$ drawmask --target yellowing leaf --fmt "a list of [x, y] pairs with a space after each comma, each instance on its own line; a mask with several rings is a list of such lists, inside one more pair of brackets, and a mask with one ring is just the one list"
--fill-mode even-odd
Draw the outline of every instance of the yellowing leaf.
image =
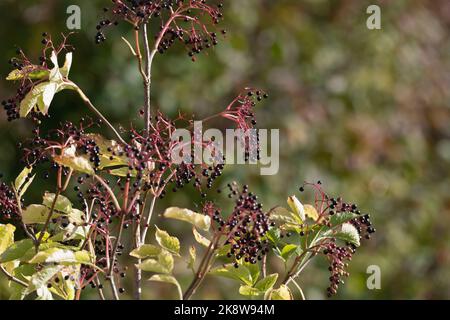
[[[49, 210], [46, 206], [42, 205], [32, 204], [25, 208], [22, 213], [22, 219], [23, 223], [27, 225], [32, 224], [44, 224], [46, 221], [49, 214]], [[55, 212], [52, 216], [52, 217], [56, 217], [61, 216]]]
[[144, 271], [169, 274], [172, 272], [174, 265], [174, 260], [172, 255], [168, 252], [164, 250], [159, 254], [159, 255], [157, 260], [152, 258], [146, 260], [140, 264], [137, 265], [138, 268]]
[[9, 224], [3, 225], [5, 224], [0, 224], [0, 254], [1, 254], [9, 247], [14, 243], [14, 233], [16, 229], [13, 225]]
[[305, 215], [315, 221], [317, 221], [319, 218], [319, 214], [314, 206], [307, 204], [305, 204], [304, 207]]
[[63, 150], [61, 155], [57, 155], [52, 158], [57, 163], [61, 165], [72, 169], [79, 172], [93, 175], [95, 173], [94, 169], [88, 159], [80, 156], [76, 156], [75, 153], [76, 149], [75, 145], [70, 146], [70, 147]]
[[[73, 211], [72, 210], [72, 204], [70, 200], [64, 196], [60, 195], [59, 195], [56, 201], [54, 208], [54, 210], [68, 214]], [[52, 205], [55, 200], [55, 194], [46, 192], [43, 197], [43, 205], [50, 209]]]
[[155, 235], [156, 239], [160, 246], [161, 246], [169, 251], [178, 255], [180, 250], [180, 243], [178, 239], [178, 238], [169, 235], [166, 231], [162, 230], [161, 230], [157, 227], [156, 226], [157, 229], [155, 233]]
[[209, 216], [202, 214], [197, 213], [188, 209], [183, 209], [176, 207], [171, 207], [166, 209], [163, 215], [165, 218], [169, 218], [188, 222], [189, 223], [202, 230], [207, 231], [209, 230], [211, 224], [211, 220]]
[[193, 234], [196, 241], [200, 244], [206, 247], [209, 247], [210, 244], [210, 240], [209, 240], [198, 232], [194, 226], [193, 229]]
[[239, 289], [239, 293], [244, 296], [247, 296], [254, 297], [262, 295], [264, 292], [259, 290], [259, 289], [246, 285], [241, 285]]
[[293, 297], [290, 289], [285, 285], [281, 285], [280, 288], [271, 290], [272, 291], [268, 291], [268, 300], [293, 300]]
[[151, 257], [155, 257], [159, 255], [162, 251], [162, 249], [154, 245], [149, 244], [145, 244], [137, 248], [132, 251], [131, 250], [130, 256], [140, 259], [143, 259]]

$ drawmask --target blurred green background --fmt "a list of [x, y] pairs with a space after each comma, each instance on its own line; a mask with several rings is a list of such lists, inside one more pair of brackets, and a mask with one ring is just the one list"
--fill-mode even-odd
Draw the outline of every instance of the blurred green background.
[[[320, 179], [330, 194], [342, 196], [349, 201], [358, 203], [362, 210], [371, 214], [377, 231], [372, 241], [365, 242], [350, 264], [350, 277], [335, 298], [348, 299], [450, 299], [450, 53], [450, 2], [446, 0], [353, 1], [349, 0], [225, 0], [225, 27], [228, 31], [226, 40], [207, 56], [201, 55], [196, 63], [192, 63], [180, 46], [155, 60], [153, 80], [153, 105], [172, 115], [181, 110], [204, 116], [220, 111], [245, 86], [261, 87], [272, 95], [257, 111], [259, 128], [280, 128], [280, 172], [274, 176], [260, 176], [258, 167], [230, 166], [222, 183], [232, 179], [246, 183], [263, 199], [265, 208], [284, 203], [287, 196], [295, 192], [304, 180], [315, 181]], [[120, 38], [121, 34], [131, 38], [130, 27], [123, 25], [107, 33], [108, 41], [100, 47], [94, 44], [95, 26], [109, 0], [0, 0], [0, 73], [3, 80], [10, 70], [7, 60], [14, 55], [16, 44], [36, 59], [40, 48], [41, 33], [45, 31], [56, 35], [66, 31], [66, 7], [77, 3], [82, 9], [82, 29], [70, 40], [76, 47], [71, 78], [82, 87], [95, 104], [115, 122], [127, 127], [138, 119], [137, 112], [143, 101], [141, 82], [135, 63]], [[24, 121], [7, 122], [3, 111], [0, 117], [0, 169], [7, 179], [13, 179], [21, 168], [16, 143], [31, 135], [31, 123]], [[323, 299], [328, 281], [328, 270], [320, 259], [299, 278], [306, 296], [315, 299]], [[53, 125], [64, 119], [76, 121], [88, 112], [73, 93], [57, 95], [51, 109]], [[236, 283], [208, 278], [196, 298], [239, 298]], [[157, 214], [170, 205], [194, 207], [201, 200], [188, 191], [184, 194], [171, 195], [158, 204]], [[382, 31], [366, 29], [366, 7], [371, 4], [379, 4], [382, 11]], [[171, 286], [145, 283], [144, 298], [176, 297]], [[366, 285], [366, 267], [377, 264], [382, 269], [381, 290], [367, 290]], [[172, 225], [157, 218], [154, 222], [162, 225], [181, 238], [185, 253], [192, 236], [185, 224]], [[190, 275], [181, 261], [176, 268], [184, 287], [189, 283]], [[0, 95], [2, 99], [11, 96], [14, 85], [1, 80]], [[42, 181], [29, 197], [39, 199], [43, 188], [50, 190], [51, 186]], [[0, 276], [0, 298], [8, 298], [5, 278]], [[95, 292], [88, 288], [83, 294], [85, 298], [97, 298]], [[131, 292], [131, 282], [125, 286]]]

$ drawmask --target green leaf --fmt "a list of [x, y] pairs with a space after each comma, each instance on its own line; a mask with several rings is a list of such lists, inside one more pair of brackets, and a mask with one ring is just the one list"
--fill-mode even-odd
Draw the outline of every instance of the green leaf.
[[265, 292], [270, 289], [274, 286], [278, 278], [278, 274], [276, 273], [272, 274], [271, 274], [264, 278], [260, 280], [255, 284], [255, 288], [263, 292]]
[[[23, 210], [22, 215], [22, 219], [23, 223], [27, 225], [32, 224], [44, 224], [46, 221], [49, 214], [49, 210], [46, 206], [42, 205], [32, 204]], [[52, 214], [52, 218], [55, 218], [60, 216], [60, 214], [54, 213]]]
[[360, 238], [359, 234], [357, 230], [352, 224], [348, 223], [343, 223], [345, 224], [342, 224], [341, 230], [332, 235], [335, 238], [345, 242], [348, 242], [355, 245], [356, 247], [360, 246]]
[[59, 248], [51, 248], [44, 251], [39, 252], [28, 262], [31, 264], [43, 264], [41, 263], [50, 264], [58, 264], [63, 265], [82, 264], [91, 265], [91, 258], [89, 252], [85, 251], [80, 251], [74, 252], [71, 250]]
[[358, 215], [354, 213], [350, 212], [336, 212], [334, 215], [330, 216], [330, 222], [332, 226], [335, 226], [348, 222], [353, 219], [357, 217], [358, 217]]
[[166, 209], [163, 215], [166, 218], [174, 219], [184, 221], [189, 223], [193, 225], [197, 228], [205, 231], [209, 230], [211, 224], [211, 220], [209, 216], [203, 214], [197, 213], [188, 209], [184, 209], [176, 207], [171, 207]]
[[[49, 76], [50, 71], [43, 69], [36, 69], [32, 71], [29, 70], [31, 69], [24, 69], [20, 70], [16, 69], [10, 72], [6, 79], [6, 80], [11, 81], [22, 80], [26, 75], [29, 79], [34, 80], [40, 80]], [[32, 66], [32, 68], [40, 68], [37, 66]]]
[[271, 211], [270, 218], [273, 221], [281, 223], [288, 223], [292, 224], [297, 225], [297, 221], [294, 219], [294, 215], [295, 214], [283, 207], [278, 207]]
[[281, 285], [280, 288], [268, 291], [267, 296], [268, 300], [293, 300], [293, 298], [290, 288], [285, 285]]
[[196, 241], [200, 244], [206, 247], [209, 247], [210, 243], [210, 240], [209, 240], [205, 237], [199, 233], [195, 227], [193, 227], [193, 234]]
[[0, 224], [0, 254], [2, 254], [9, 247], [14, 243], [14, 233], [16, 229], [13, 225], [9, 224], [3, 225], [5, 224]]
[[161, 246], [169, 251], [178, 255], [180, 250], [180, 243], [178, 239], [178, 238], [169, 235], [166, 231], [162, 230], [161, 230], [157, 227], [156, 226], [157, 229], [155, 233], [155, 235], [156, 239], [160, 246]]
[[227, 278], [239, 281], [241, 281], [245, 284], [251, 286], [253, 285], [252, 276], [248, 268], [242, 265], [237, 268], [235, 268], [233, 264], [228, 264], [221, 267], [215, 268], [210, 271], [210, 274]]
[[258, 281], [260, 273], [260, 268], [258, 264], [245, 263], [241, 265], [243, 266], [241, 267], [246, 267], [248, 270], [251, 276], [252, 285], [253, 285]]
[[32, 182], [35, 176], [35, 175], [30, 178], [29, 177], [32, 171], [32, 168], [29, 168], [25, 167], [18, 176], [15, 180], [14, 187], [17, 192], [18, 192], [19, 196], [23, 195], [26, 191]]
[[[54, 210], [64, 213], [68, 214], [72, 212], [72, 205], [71, 201], [67, 198], [65, 196], [59, 195], [56, 201], [54, 208]], [[50, 209], [52, 205], [55, 200], [55, 194], [46, 192], [44, 195], [43, 200], [43, 205], [44, 205]]]
[[264, 294], [264, 291], [260, 291], [259, 289], [246, 285], [241, 285], [239, 289], [239, 293], [244, 296], [255, 297]]
[[280, 240], [280, 231], [279, 229], [271, 228], [266, 234], [267, 239], [273, 243], [274, 244], [278, 244], [278, 243]]
[[162, 251], [162, 249], [161, 248], [154, 245], [149, 244], [145, 244], [137, 248], [130, 252], [130, 256], [140, 259], [143, 259], [151, 257], [155, 257], [159, 255]]
[[293, 253], [297, 250], [298, 246], [293, 244], [286, 244], [281, 251], [281, 256], [286, 260], [288, 260]]
[[294, 195], [289, 197], [288, 198], [287, 202], [289, 206], [294, 213], [294, 217], [300, 225], [301, 224], [306, 220], [304, 219], [306, 219], [304, 207], [300, 201]]
[[33, 241], [30, 239], [24, 239], [14, 243], [5, 250], [0, 256], [0, 263], [5, 263], [19, 259], [20, 259], [25, 255], [28, 250], [33, 249], [34, 251]]
[[138, 268], [144, 271], [159, 273], [169, 274], [172, 272], [174, 265], [174, 260], [172, 255], [167, 251], [163, 250], [158, 256], [158, 260], [151, 258], [146, 260], [140, 264], [137, 265]]
[[159, 274], [157, 275], [153, 275], [149, 280], [149, 281], [160, 282], [169, 283], [174, 285], [178, 287], [179, 285], [179, 284], [175, 277], [174, 277], [170, 275]]
[[[230, 252], [231, 248], [231, 244], [226, 244], [228, 245], [225, 245], [221, 247], [217, 250], [216, 255], [217, 257], [221, 257], [225, 256]], [[209, 247], [209, 242], [208, 245]]]

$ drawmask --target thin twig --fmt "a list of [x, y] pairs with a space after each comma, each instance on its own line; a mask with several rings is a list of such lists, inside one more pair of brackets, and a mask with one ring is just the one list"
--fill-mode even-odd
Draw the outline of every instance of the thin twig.
[[98, 109], [94, 106], [90, 100], [82, 90], [77, 86], [73, 83], [72, 82], [69, 84], [73, 85], [76, 89], [75, 89], [81, 98], [92, 112], [96, 114], [113, 132], [117, 138], [122, 144], [127, 145], [125, 141], [114, 127]]
[[9, 280], [14, 282], [25, 287], [28, 287], [28, 284], [15, 277], [8, 272], [2, 265], [0, 265], [0, 269], [5, 275], [8, 279]]

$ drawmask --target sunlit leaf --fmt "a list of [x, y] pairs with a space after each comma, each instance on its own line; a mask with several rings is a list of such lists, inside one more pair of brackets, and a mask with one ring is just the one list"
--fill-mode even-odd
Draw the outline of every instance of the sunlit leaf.
[[169, 235], [166, 231], [162, 230], [161, 230], [157, 227], [156, 226], [157, 229], [155, 233], [155, 235], [156, 239], [160, 246], [161, 246], [169, 251], [178, 255], [180, 250], [180, 243], [178, 239], [178, 238]]
[[268, 291], [268, 294], [267, 299], [270, 300], [293, 300], [293, 298], [290, 288], [285, 285], [281, 285], [280, 288]]
[[304, 207], [301, 202], [297, 199], [297, 197], [293, 195], [293, 196], [288, 197], [287, 203], [295, 215], [294, 216], [298, 223], [302, 224], [304, 220], [305, 222], [305, 212]]
[[[56, 201], [54, 208], [54, 210], [68, 214], [72, 212], [72, 204], [70, 200], [64, 196], [60, 195], [59, 195]], [[46, 207], [51, 208], [56, 196], [54, 193], [50, 193], [46, 192], [43, 197], [43, 203]]]
[[3, 225], [5, 224], [0, 224], [0, 254], [4, 253], [7, 248], [11, 246], [14, 242], [14, 233], [16, 229], [13, 225], [9, 224]]
[[270, 289], [274, 286], [278, 278], [278, 274], [276, 273], [272, 274], [271, 274], [260, 280], [255, 284], [255, 288], [263, 292], [265, 292]]
[[193, 227], [193, 234], [196, 241], [200, 244], [206, 247], [209, 247], [210, 243], [210, 240], [209, 240], [205, 237], [199, 233], [195, 227]]
[[150, 258], [141, 263], [137, 265], [138, 268], [144, 271], [169, 274], [172, 272], [174, 265], [174, 260], [172, 255], [168, 252], [164, 250], [159, 254], [157, 259]]
[[145, 244], [137, 248], [130, 252], [130, 256], [140, 259], [143, 259], [151, 257], [155, 257], [159, 255], [162, 251], [162, 249], [161, 248], [154, 245], [149, 244]]
[[203, 214], [197, 213], [188, 209], [184, 209], [176, 207], [171, 207], [166, 209], [163, 215], [165, 218], [169, 218], [178, 220], [185, 221], [193, 225], [197, 228], [205, 231], [209, 230], [211, 223], [211, 218], [208, 216]]

